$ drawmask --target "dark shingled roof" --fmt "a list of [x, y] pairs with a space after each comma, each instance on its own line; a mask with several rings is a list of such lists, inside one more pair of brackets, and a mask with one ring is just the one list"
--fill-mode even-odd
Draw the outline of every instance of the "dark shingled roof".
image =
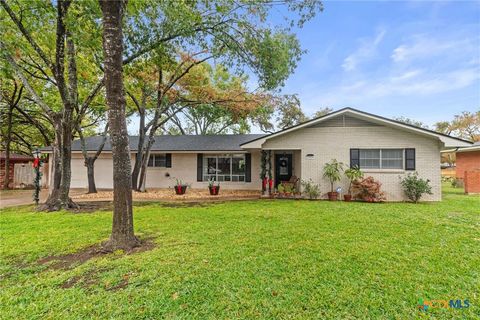
[[[237, 135], [164, 135], [155, 137], [155, 141], [152, 147], [151, 151], [224, 151], [240, 151], [244, 150], [239, 145], [266, 135], [262, 134], [239, 134]], [[101, 136], [92, 137], [86, 138], [87, 150], [90, 151], [96, 151], [102, 140]], [[138, 136], [129, 136], [130, 148], [131, 151], [136, 152], [138, 144]], [[80, 140], [76, 140], [72, 142], [72, 151], [81, 151], [81, 147]], [[103, 150], [104, 151], [111, 151], [111, 145], [108, 137]], [[42, 151], [47, 151], [51, 150], [51, 147], [42, 148]]]

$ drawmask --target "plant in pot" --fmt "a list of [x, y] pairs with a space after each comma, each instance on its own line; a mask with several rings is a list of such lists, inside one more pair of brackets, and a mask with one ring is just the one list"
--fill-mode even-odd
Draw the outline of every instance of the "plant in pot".
[[344, 194], [344, 200], [348, 202], [349, 201], [351, 201], [352, 197], [352, 183], [357, 180], [363, 178], [363, 173], [357, 165], [346, 170], [345, 171], [345, 175], [349, 180], [348, 194]]
[[323, 176], [329, 180], [331, 187], [331, 191], [327, 193], [330, 201], [335, 201], [338, 197], [338, 193], [334, 191], [334, 183], [341, 180], [341, 173], [343, 170], [343, 163], [337, 161], [336, 159], [332, 159], [329, 163], [326, 163], [323, 169]]
[[293, 185], [292, 187], [290, 184], [285, 184], [284, 186], [284, 190], [286, 197], [290, 197], [294, 191]]
[[215, 184], [215, 180], [213, 178], [208, 181], [208, 186], [210, 194], [211, 195], [219, 195], [220, 185], [217, 181], [217, 184]]
[[176, 179], [176, 183], [174, 188], [177, 195], [181, 195], [185, 194], [186, 190], [188, 186], [188, 185], [182, 182], [182, 180]]

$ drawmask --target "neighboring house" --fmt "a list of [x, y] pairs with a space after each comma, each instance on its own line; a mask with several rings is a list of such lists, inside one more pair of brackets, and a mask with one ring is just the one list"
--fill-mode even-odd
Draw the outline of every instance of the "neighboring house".
[[9, 172], [9, 188], [21, 187], [22, 182], [25, 186], [33, 184], [32, 183], [31, 179], [23, 179], [23, 177], [18, 177], [15, 181], [15, 165], [18, 168], [25, 165], [27, 171], [32, 166], [31, 162], [33, 161], [33, 157], [21, 154], [11, 153], [9, 163], [9, 168], [6, 167], [5, 152], [1, 151], [0, 154], [0, 188], [4, 188], [6, 171], [7, 169]]
[[[323, 165], [334, 158], [348, 165], [359, 165], [366, 175], [370, 175], [382, 182], [387, 199], [391, 201], [404, 200], [399, 178], [410, 172], [417, 171], [421, 177], [430, 179], [434, 195], [425, 196], [425, 200], [441, 200], [440, 151], [444, 148], [471, 146], [470, 142], [353, 109], [346, 108], [269, 135], [225, 135], [203, 136], [157, 136], [153, 146], [148, 169], [146, 183], [146, 188], [162, 188], [173, 186], [176, 178], [191, 184], [193, 188], [206, 188], [209, 179], [214, 178], [226, 189], [243, 189], [260, 190], [262, 185], [260, 177], [261, 167], [261, 150], [271, 151], [275, 185], [294, 176], [304, 180], [311, 179], [320, 185], [322, 193], [329, 191], [329, 183], [322, 175]], [[103, 152], [95, 165], [95, 177], [98, 188], [112, 188], [112, 161], [110, 144], [108, 140]], [[74, 141], [72, 148], [72, 188], [87, 188], [87, 176], [82, 157], [79, 141]], [[99, 136], [87, 139], [88, 150], [94, 151], [100, 140]], [[131, 136], [130, 140], [131, 158], [133, 164], [138, 138]], [[338, 184], [346, 191], [347, 183], [345, 178]]]
[[480, 193], [480, 142], [478, 142], [473, 145], [474, 146], [463, 148], [456, 150], [456, 177], [460, 179], [464, 180], [464, 187], [466, 193]]

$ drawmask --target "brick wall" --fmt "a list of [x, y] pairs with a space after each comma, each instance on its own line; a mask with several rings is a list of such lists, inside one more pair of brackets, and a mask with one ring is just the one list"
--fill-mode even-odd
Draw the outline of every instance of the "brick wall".
[[473, 151], [469, 152], [457, 152], [456, 155], [456, 176], [457, 178], [464, 179], [465, 170], [466, 171], [470, 171], [478, 169], [480, 169], [480, 151]]
[[476, 170], [468, 171], [465, 171], [464, 178], [464, 183], [465, 193], [471, 194], [474, 193], [480, 193], [480, 169]]
[[[5, 178], [6, 169], [4, 160], [1, 160], [0, 163], [0, 188], [4, 188]], [[9, 167], [10, 171], [9, 176], [9, 184], [11, 188], [13, 185], [14, 167], [14, 163], [11, 161], [10, 160]]]

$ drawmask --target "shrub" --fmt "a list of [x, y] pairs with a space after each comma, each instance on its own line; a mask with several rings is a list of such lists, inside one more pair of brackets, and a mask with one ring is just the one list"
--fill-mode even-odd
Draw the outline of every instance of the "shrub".
[[308, 181], [302, 181], [301, 183], [303, 187], [303, 192], [308, 195], [309, 199], [314, 200], [312, 199], [317, 199], [320, 194], [320, 187], [319, 185], [314, 183], [313, 180], [309, 179]]
[[454, 178], [452, 178], [451, 182], [451, 186], [454, 188], [462, 188], [464, 187], [464, 183], [462, 179]]
[[418, 177], [418, 173], [416, 171], [415, 173], [409, 174], [403, 177], [401, 184], [404, 190], [404, 192], [408, 199], [409, 199], [415, 203], [417, 203], [424, 194], [432, 194], [431, 187], [429, 184], [430, 180], [426, 179], [422, 179]]
[[279, 193], [283, 193], [285, 192], [285, 188], [284, 188], [283, 184], [279, 184], [277, 188], [277, 189]]
[[364, 201], [371, 202], [381, 202], [386, 200], [384, 192], [380, 191], [381, 186], [382, 184], [374, 179], [374, 178], [370, 176], [360, 180], [355, 180], [352, 184], [352, 188], [356, 193], [355, 197]]

